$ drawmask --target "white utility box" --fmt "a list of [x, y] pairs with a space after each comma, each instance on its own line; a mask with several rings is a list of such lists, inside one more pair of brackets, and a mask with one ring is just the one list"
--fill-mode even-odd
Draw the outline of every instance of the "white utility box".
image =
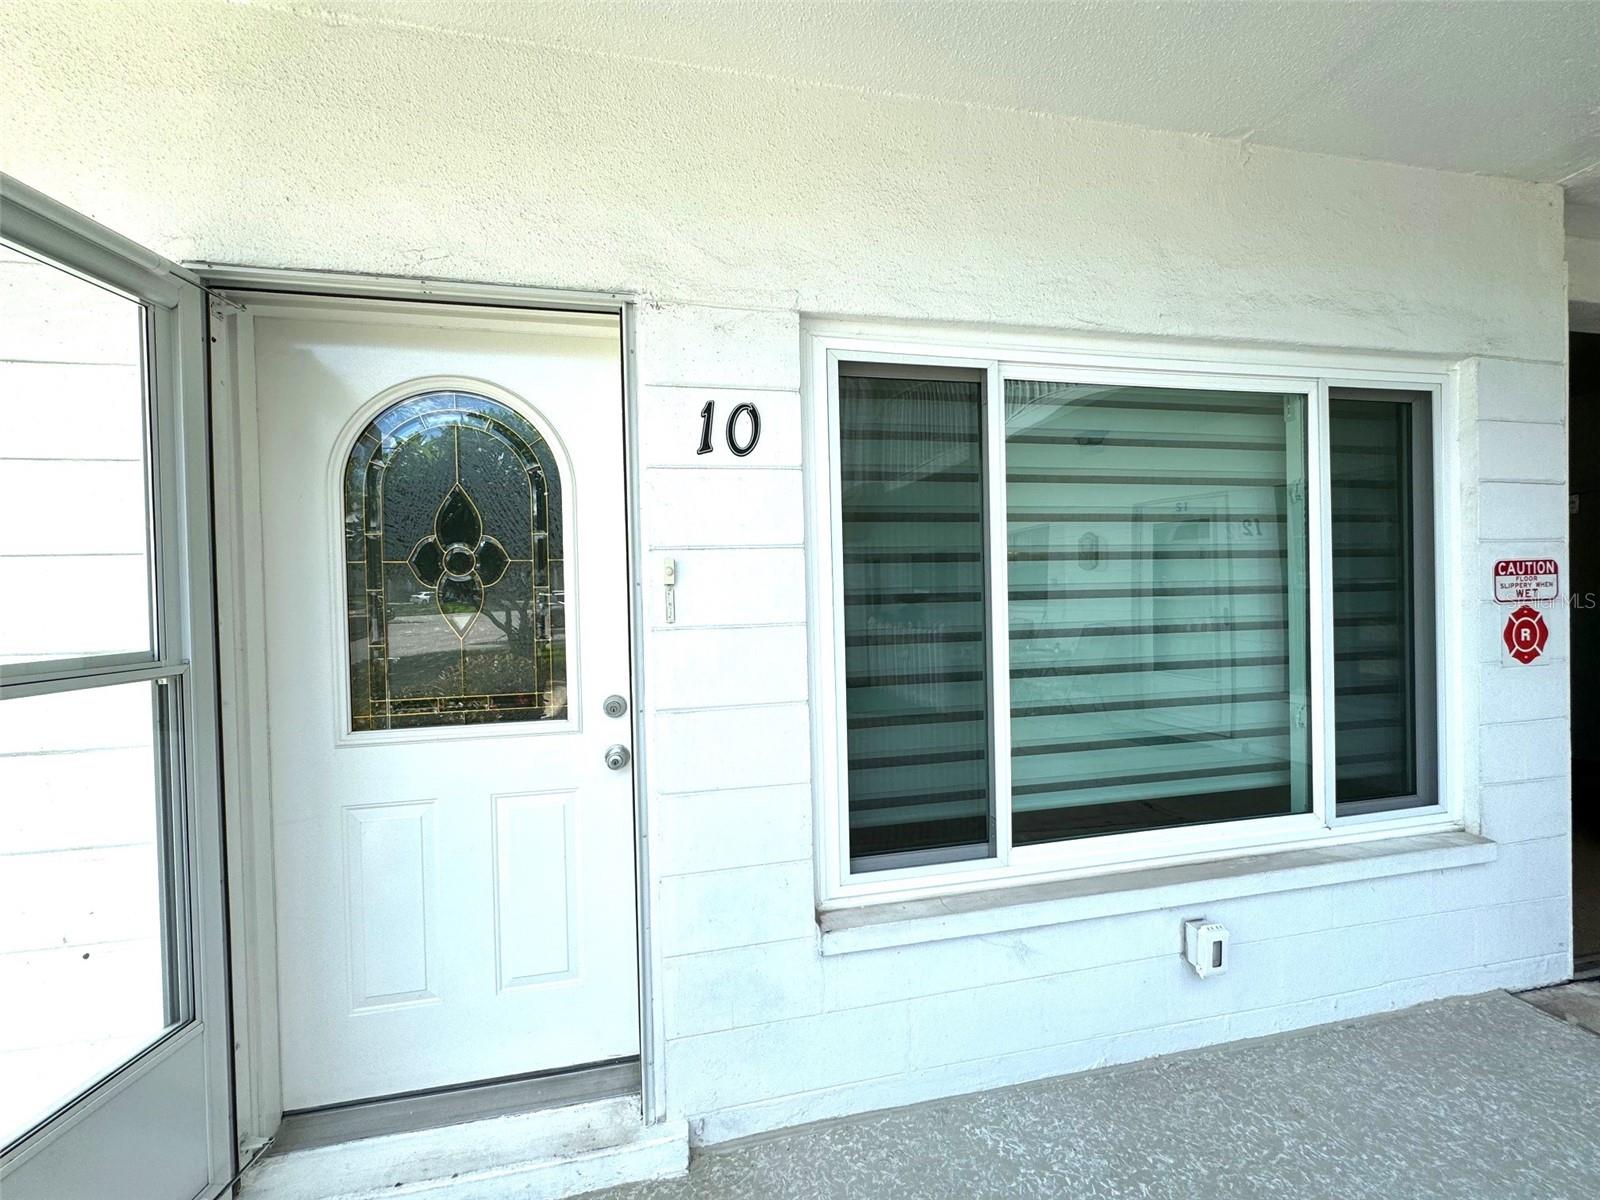
[[1224, 925], [1200, 918], [1185, 921], [1184, 926], [1185, 957], [1199, 976], [1203, 978], [1224, 973], [1227, 969], [1228, 959], [1229, 932]]

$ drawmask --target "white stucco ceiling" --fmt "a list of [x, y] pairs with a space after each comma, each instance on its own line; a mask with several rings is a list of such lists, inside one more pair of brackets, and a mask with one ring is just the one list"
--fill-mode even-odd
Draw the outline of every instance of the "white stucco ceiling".
[[835, 4], [820, 0], [545, 0], [539, 3], [448, 0], [253, 0], [325, 19], [453, 29], [466, 35], [558, 46], [596, 55], [674, 62], [716, 72], [747, 72], [819, 86], [894, 93], [1201, 134], [1270, 146], [1563, 184], [1570, 202], [1600, 206], [1600, 0], [1559, 3], [1107, 3], [862, 0]]

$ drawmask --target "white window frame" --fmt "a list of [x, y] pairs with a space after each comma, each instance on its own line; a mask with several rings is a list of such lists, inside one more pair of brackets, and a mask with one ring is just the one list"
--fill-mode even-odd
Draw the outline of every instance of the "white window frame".
[[[1405, 356], [1327, 351], [1283, 352], [1187, 345], [1178, 354], [1156, 342], [1134, 346], [1070, 337], [1025, 339], [933, 334], [925, 338], [820, 324], [807, 328], [805, 362], [808, 595], [810, 624], [817, 887], [822, 908], [841, 908], [1191, 862], [1464, 828], [1462, 787], [1452, 766], [1461, 720], [1458, 692], [1463, 655], [1450, 651], [1461, 635], [1452, 613], [1457, 581], [1457, 471], [1450, 431], [1458, 408], [1451, 362]], [[990, 857], [854, 872], [849, 859], [843, 595], [838, 382], [841, 361], [980, 371], [985, 375], [986, 545], [1003, 549], [988, 555], [988, 612], [1004, 617], [1006, 527], [1003, 388], [1007, 378], [1299, 393], [1306, 397], [1310, 601], [1311, 809], [1309, 813], [1140, 831], [1013, 848], [1011, 837], [1007, 639], [990, 638], [990, 702], [999, 717], [992, 722], [994, 851]], [[1344, 386], [1424, 393], [1429, 397], [1429, 475], [1432, 484], [1432, 805], [1340, 817], [1334, 811], [1331, 524], [1327, 501], [1329, 391]]]

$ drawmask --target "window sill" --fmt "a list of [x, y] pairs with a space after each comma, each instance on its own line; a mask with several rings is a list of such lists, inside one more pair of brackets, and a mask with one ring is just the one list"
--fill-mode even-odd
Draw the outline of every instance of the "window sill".
[[1473, 833], [1457, 830], [1161, 866], [1014, 887], [823, 911], [818, 914], [822, 954], [832, 955], [1027, 929], [1139, 912], [1484, 863], [1497, 857], [1497, 844]]

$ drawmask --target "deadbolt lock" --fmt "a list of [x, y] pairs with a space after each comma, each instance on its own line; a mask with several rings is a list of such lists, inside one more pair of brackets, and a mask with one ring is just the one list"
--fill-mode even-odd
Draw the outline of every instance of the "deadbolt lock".
[[625, 715], [628, 710], [628, 704], [625, 698], [620, 695], [614, 694], [606, 698], [603, 704], [603, 710], [608, 717], [619, 718]]

